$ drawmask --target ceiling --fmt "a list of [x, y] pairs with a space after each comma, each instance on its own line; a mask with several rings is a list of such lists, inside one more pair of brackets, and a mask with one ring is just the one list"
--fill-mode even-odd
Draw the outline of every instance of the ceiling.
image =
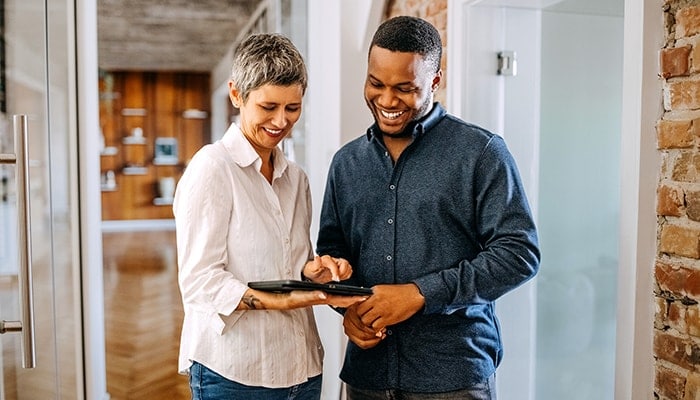
[[[249, 27], [250, 20], [263, 0], [98, 0], [98, 61], [100, 69], [109, 70], [175, 71], [210, 72], [225, 55], [242, 30]], [[590, 13], [605, 15], [622, 15], [623, 0], [483, 0], [482, 5], [523, 6], [565, 12]]]
[[98, 0], [98, 61], [100, 69], [109, 70], [175, 71], [189, 71], [196, 72], [211, 71], [225, 55], [242, 30], [248, 27], [249, 22], [262, 0]]

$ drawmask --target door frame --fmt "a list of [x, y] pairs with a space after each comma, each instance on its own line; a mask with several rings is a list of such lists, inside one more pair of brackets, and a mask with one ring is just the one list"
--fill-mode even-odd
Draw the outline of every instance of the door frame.
[[[643, 2], [624, 0], [624, 65], [621, 146], [625, 150], [621, 155], [620, 184], [621, 190], [620, 207], [618, 287], [615, 371], [615, 399], [653, 399], [654, 367], [652, 342], [654, 309], [653, 292], [653, 269], [656, 245], [656, 223], [655, 202], [659, 160], [654, 141], [645, 138], [655, 138], [654, 127], [662, 112], [659, 100], [661, 89], [657, 76], [657, 53], [663, 42], [663, 20], [660, 15], [663, 0], [644, 0]], [[447, 91], [447, 107], [459, 116], [468, 100], [461, 97], [461, 88], [470, 84], [463, 74], [449, 74], [450, 71], [464, 71], [463, 61], [470, 53], [469, 43], [464, 41], [465, 28], [462, 23], [470, 8], [484, 0], [448, 0], [448, 18], [447, 69], [449, 76]], [[541, 5], [542, 1], [534, 1]]]
[[96, 2], [91, 0], [74, 0], [75, 8], [75, 49], [75, 68], [70, 72], [76, 77], [78, 154], [72, 157], [78, 160], [78, 165], [73, 171], [73, 181], [77, 180], [79, 201], [80, 237], [80, 275], [82, 291], [83, 343], [84, 354], [80, 356], [84, 362], [83, 369], [75, 372], [84, 378], [85, 399], [109, 400], [110, 396], [107, 392], [104, 317], [104, 303], [101, 216], [101, 202], [99, 144], [99, 113], [98, 80], [97, 7]]

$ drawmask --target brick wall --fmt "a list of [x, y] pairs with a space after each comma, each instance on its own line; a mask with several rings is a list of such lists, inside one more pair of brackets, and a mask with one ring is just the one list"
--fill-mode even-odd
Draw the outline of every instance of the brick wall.
[[667, 0], [663, 8], [666, 33], [665, 43], [659, 54], [659, 75], [663, 82], [663, 115], [656, 125], [656, 142], [662, 157], [657, 195], [658, 243], [655, 271], [655, 291], [656, 309], [654, 325], [655, 395], [659, 400], [681, 400], [700, 399], [700, 268], [700, 57], [700, 0]]
[[443, 46], [443, 55], [441, 65], [443, 72], [442, 82], [439, 89], [435, 94], [435, 100], [440, 102], [444, 107], [446, 103], [447, 71], [446, 65], [447, 55], [447, 0], [389, 0], [387, 4], [385, 16], [387, 18], [400, 15], [407, 15], [419, 17], [428, 21], [434, 25], [440, 33]]

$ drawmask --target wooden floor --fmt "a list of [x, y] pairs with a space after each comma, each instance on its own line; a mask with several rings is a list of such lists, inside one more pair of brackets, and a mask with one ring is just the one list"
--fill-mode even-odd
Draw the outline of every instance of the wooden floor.
[[177, 361], [179, 338], [183, 315], [177, 279], [175, 231], [103, 232], [107, 385], [111, 400], [164, 399], [171, 400], [190, 399], [187, 377], [177, 374]]

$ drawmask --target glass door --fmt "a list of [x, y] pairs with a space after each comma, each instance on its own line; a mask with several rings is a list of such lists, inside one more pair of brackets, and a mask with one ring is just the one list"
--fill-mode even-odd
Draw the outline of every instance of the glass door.
[[[2, 156], [0, 171], [0, 319], [5, 333], [0, 336], [0, 399], [83, 399], [79, 275], [76, 180], [71, 177], [77, 176], [75, 135], [68, 134], [75, 131], [74, 83], [69, 70], [69, 56], [71, 52], [73, 2], [34, 0], [0, 0], [2, 40], [0, 44], [0, 152]], [[23, 187], [22, 174], [27, 177], [27, 188]]]
[[[504, 339], [504, 360], [497, 373], [498, 397], [503, 400], [612, 399], [614, 395], [618, 246], [620, 198], [619, 180], [622, 98], [623, 0], [556, 0], [544, 2], [536, 0], [464, 0], [461, 16], [467, 50], [461, 61], [465, 83], [461, 86], [462, 116], [503, 136], [516, 159], [538, 224], [542, 261], [537, 278], [498, 300], [497, 307]], [[501, 66], [505, 57], [514, 68], [505, 71]]]

